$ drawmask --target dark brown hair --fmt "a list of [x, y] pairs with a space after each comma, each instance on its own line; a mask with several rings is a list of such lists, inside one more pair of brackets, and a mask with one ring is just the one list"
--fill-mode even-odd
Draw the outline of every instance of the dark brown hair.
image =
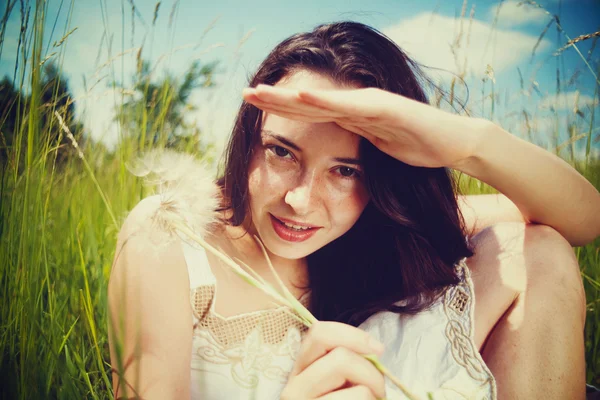
[[[366, 186], [371, 199], [357, 222], [347, 233], [307, 257], [309, 285], [311, 292], [311, 310], [318, 319], [339, 321], [357, 326], [376, 311], [387, 310], [402, 313], [415, 313], [428, 307], [437, 299], [443, 288], [458, 281], [453, 265], [462, 258], [473, 256], [464, 236], [464, 222], [458, 209], [455, 183], [448, 169], [415, 167], [404, 163], [380, 151], [364, 138], [360, 146]], [[425, 103], [427, 99], [421, 84], [423, 76], [418, 67], [398, 46], [377, 30], [357, 22], [340, 22], [317, 26], [313, 31], [294, 35], [277, 45], [260, 66], [250, 81], [250, 86], [254, 87], [261, 83], [272, 85], [298, 70], [306, 70], [329, 77], [338, 84], [380, 88]], [[240, 226], [249, 215], [248, 165], [261, 128], [262, 111], [245, 101], [238, 113], [226, 153], [224, 173], [219, 182], [232, 213], [229, 224]]]

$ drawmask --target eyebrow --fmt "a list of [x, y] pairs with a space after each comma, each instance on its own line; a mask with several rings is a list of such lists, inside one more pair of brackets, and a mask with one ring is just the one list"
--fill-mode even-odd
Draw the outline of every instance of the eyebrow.
[[339, 158], [334, 158], [334, 161], [343, 163], [348, 164], [352, 164], [358, 166], [362, 166], [362, 162], [358, 159], [352, 158], [341, 158], [337, 157]]
[[275, 132], [268, 130], [263, 130], [262, 132], [268, 136], [272, 137], [276, 139], [291, 148], [299, 152], [302, 152], [301, 148], [291, 141], [284, 137], [275, 133]]
[[[297, 145], [288, 139], [272, 131], [263, 129], [262, 132], [266, 135], [271, 137], [281, 142], [287, 146], [299, 152], [302, 152], [302, 149]], [[337, 162], [338, 162], [360, 166], [362, 165], [361, 159], [342, 157], [336, 157], [332, 159]]]

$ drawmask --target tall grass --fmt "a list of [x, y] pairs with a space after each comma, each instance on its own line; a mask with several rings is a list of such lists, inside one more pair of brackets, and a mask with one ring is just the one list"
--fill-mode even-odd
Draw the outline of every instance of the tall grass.
[[[128, 121], [121, 119], [122, 139], [114, 153], [97, 144], [92, 147], [79, 130], [67, 139], [57, 114], [67, 121], [67, 108], [58, 96], [58, 80], [52, 98], [43, 100], [42, 67], [46, 55], [52, 53], [60, 68], [73, 26], [66, 24], [56, 47], [47, 49], [47, 30], [52, 21], [45, 15], [47, 4], [40, 0], [34, 4], [9, 2], [5, 11], [20, 12], [22, 16], [22, 30], [19, 42], [19, 64], [15, 66], [16, 85], [29, 98], [19, 97], [9, 106], [17, 115], [13, 140], [8, 144], [4, 137], [7, 127], [7, 110], [0, 110], [0, 131], [7, 156], [0, 173], [0, 291], [2, 298], [0, 308], [0, 399], [76, 399], [113, 399], [107, 337], [107, 287], [119, 226], [125, 213], [147, 194], [140, 181], [126, 171], [125, 160], [147, 144], [145, 136], [132, 138], [125, 135]], [[576, 250], [587, 295], [586, 354], [588, 382], [600, 386], [600, 239]], [[574, 158], [575, 140], [563, 146], [570, 151], [560, 152], [558, 140], [551, 140], [553, 150], [566, 158], [599, 189], [600, 185], [600, 161], [589, 156], [579, 161]], [[498, 122], [496, 108], [498, 98], [491, 83], [492, 69], [488, 83], [482, 82], [482, 99], [470, 105]], [[463, 177], [460, 183], [462, 191], [469, 194], [495, 192], [492, 188], [474, 179]], [[160, 135], [165, 134], [166, 116], [160, 113], [154, 121]], [[593, 114], [588, 131], [582, 132], [589, 145], [595, 137]], [[458, 96], [459, 78], [450, 85], [449, 102]], [[79, 141], [81, 155], [76, 151], [63, 158], [60, 153], [73, 148], [72, 141]], [[162, 106], [167, 107], [172, 100], [166, 90], [155, 95], [163, 99]], [[525, 107], [520, 114], [525, 122], [536, 111]], [[140, 122], [148, 118], [144, 112], [126, 116]], [[187, 151], [196, 151], [199, 137], [186, 144]], [[74, 3], [65, 2], [64, 12], [70, 16]], [[4, 17], [0, 33], [3, 40], [7, 21]], [[161, 136], [155, 143], [167, 143], [167, 138]], [[559, 124], [551, 137], [559, 137]], [[522, 83], [523, 90], [536, 90]], [[120, 57], [113, 55], [110, 62], [117, 62]], [[564, 74], [558, 63], [558, 75]]]

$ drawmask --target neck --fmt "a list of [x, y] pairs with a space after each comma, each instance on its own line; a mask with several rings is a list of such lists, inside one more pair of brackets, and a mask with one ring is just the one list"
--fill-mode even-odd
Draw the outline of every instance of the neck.
[[[234, 231], [230, 231], [229, 238], [237, 238], [229, 241], [229, 248], [225, 250], [233, 259], [237, 258], [250, 267], [266, 281], [276, 288], [279, 288], [279, 284], [271, 271], [266, 258], [260, 245], [254, 238], [254, 234], [250, 231], [242, 233], [239, 226]], [[290, 259], [284, 258], [272, 253], [265, 248], [267, 254], [275, 271], [281, 280], [291, 293], [298, 298], [304, 294], [308, 285], [308, 280], [307, 263], [306, 258], [294, 259]]]
[[[275, 270], [284, 283], [289, 287], [288, 283], [298, 286], [306, 286], [307, 270], [307, 263], [306, 258], [296, 259], [287, 259], [276, 255], [267, 250], [268, 256]], [[272, 275], [267, 262], [261, 250], [259, 248], [261, 258], [263, 262], [257, 262], [256, 264], [261, 270], [257, 272], [263, 276]]]

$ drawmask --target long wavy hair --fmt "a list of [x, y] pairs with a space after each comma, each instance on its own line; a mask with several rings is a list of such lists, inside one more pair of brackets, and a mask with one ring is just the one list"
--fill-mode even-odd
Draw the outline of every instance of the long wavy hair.
[[[382, 152], [363, 138], [359, 147], [370, 201], [356, 223], [348, 232], [307, 257], [309, 288], [311, 292], [310, 309], [318, 319], [343, 322], [357, 326], [378, 311], [385, 310], [412, 315], [431, 306], [447, 286], [458, 282], [454, 266], [460, 259], [474, 255], [465, 239], [464, 222], [457, 205], [457, 186], [448, 168], [425, 168], [408, 165]], [[317, 26], [313, 31], [294, 35], [277, 45], [262, 63], [250, 81], [251, 88], [261, 83], [273, 85], [296, 71], [306, 70], [328, 77], [338, 84], [380, 88], [428, 104], [422, 85], [425, 79], [418, 66], [393, 42], [379, 31], [358, 22], [339, 22]], [[231, 217], [227, 222], [235, 226], [241, 226], [249, 215], [248, 166], [262, 127], [262, 110], [244, 101], [239, 110], [225, 155], [224, 173], [219, 180]]]

